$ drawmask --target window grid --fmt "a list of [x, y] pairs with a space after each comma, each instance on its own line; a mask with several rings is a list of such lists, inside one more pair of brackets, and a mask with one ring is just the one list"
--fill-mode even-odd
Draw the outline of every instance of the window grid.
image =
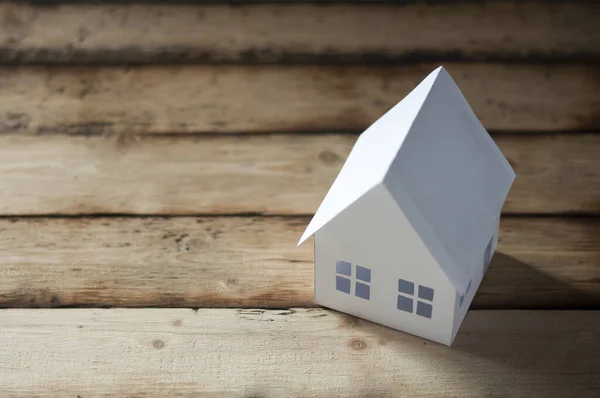
[[469, 282], [468, 286], [467, 284], [467, 289], [464, 294], [461, 295], [458, 299], [459, 303], [458, 306], [459, 308], [462, 307], [463, 303], [465, 300], [465, 296], [468, 295], [470, 290], [471, 290], [471, 286], [473, 281], [473, 279], [470, 279]]
[[420, 316], [431, 319], [432, 315], [434, 294], [434, 289], [422, 285], [418, 285], [418, 288], [416, 300], [416, 309], [415, 306], [415, 283], [402, 279], [398, 279], [398, 291], [397, 308], [402, 311], [411, 313], [415, 313]]
[[484, 273], [488, 271], [487, 270], [491, 261], [491, 253], [494, 237], [495, 236], [492, 236], [484, 252], [484, 263], [483, 265]]
[[354, 296], [367, 300], [370, 300], [370, 295], [371, 269], [357, 265], [354, 266], [355, 270], [354, 277], [352, 271], [353, 265], [348, 262], [338, 260], [336, 263], [336, 290], [349, 294], [351, 294], [352, 281], [354, 284]]
[[459, 297], [459, 307], [462, 307], [464, 300], [465, 296], [468, 295], [472, 285], [472, 280], [470, 280], [467, 286], [465, 293]]

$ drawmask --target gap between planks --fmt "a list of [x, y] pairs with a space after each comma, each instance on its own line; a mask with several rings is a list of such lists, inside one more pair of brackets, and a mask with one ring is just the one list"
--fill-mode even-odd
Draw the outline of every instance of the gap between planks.
[[[280, 308], [313, 306], [313, 247], [309, 242], [297, 248], [296, 244], [310, 217], [176, 217], [112, 218], [24, 218], [0, 219], [0, 307], [257, 307]], [[600, 309], [600, 218], [538, 218], [508, 217], [501, 220], [498, 251], [475, 298], [472, 309]]]
[[260, 309], [203, 309], [195, 312], [183, 309], [27, 310], [0, 310], [0, 392], [12, 396], [87, 396], [108, 395], [157, 397], [170, 396], [300, 396], [305, 397], [344, 396], [358, 397], [373, 396], [509, 396], [513, 397], [558, 396], [597, 397], [600, 393], [598, 378], [600, 371], [600, 311], [473, 311], [468, 314], [452, 348], [447, 347], [342, 314], [322, 309], [297, 309], [272, 311]]

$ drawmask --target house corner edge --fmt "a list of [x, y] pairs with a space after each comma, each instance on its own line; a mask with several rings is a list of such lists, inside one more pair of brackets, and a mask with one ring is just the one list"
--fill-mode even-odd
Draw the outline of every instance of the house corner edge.
[[313, 239], [313, 304], [317, 304], [317, 299], [316, 294], [317, 290], [316, 277], [316, 268], [317, 264], [316, 259], [317, 237], [317, 233], [315, 233], [315, 235]]
[[[455, 338], [457, 335], [460, 328], [460, 324], [456, 327], [456, 323], [460, 315], [459, 297], [457, 289], [455, 290], [453, 302], [453, 307], [454, 309], [452, 317], [452, 321], [451, 326], [449, 332], [449, 342], [447, 345], [452, 348]], [[461, 323], [463, 321], [458, 321]]]

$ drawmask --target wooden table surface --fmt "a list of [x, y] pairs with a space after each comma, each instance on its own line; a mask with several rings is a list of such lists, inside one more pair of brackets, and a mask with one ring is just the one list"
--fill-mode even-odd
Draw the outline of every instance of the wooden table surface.
[[[203, 2], [56, 2], [0, 3], [0, 396], [93, 397], [97, 396], [320, 397], [446, 396], [600, 397], [600, 4], [582, 1], [469, 2], [336, 2], [332, 4], [260, 1], [250, 4]], [[503, 210], [498, 251], [452, 348], [450, 348], [313, 305], [313, 245], [295, 245], [339, 170], [359, 133], [399, 100], [431, 70], [441, 64], [447, 68], [516, 171], [517, 178]]]

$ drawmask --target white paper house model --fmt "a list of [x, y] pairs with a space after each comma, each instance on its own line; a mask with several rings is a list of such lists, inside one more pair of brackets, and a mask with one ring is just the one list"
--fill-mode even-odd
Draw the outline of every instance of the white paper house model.
[[515, 177], [514, 171], [472, 111], [459, 89], [444, 68], [440, 67], [430, 74], [406, 97], [360, 135], [343, 167], [300, 240], [299, 244], [315, 234], [315, 303], [441, 343], [451, 345], [495, 251], [501, 209]]

